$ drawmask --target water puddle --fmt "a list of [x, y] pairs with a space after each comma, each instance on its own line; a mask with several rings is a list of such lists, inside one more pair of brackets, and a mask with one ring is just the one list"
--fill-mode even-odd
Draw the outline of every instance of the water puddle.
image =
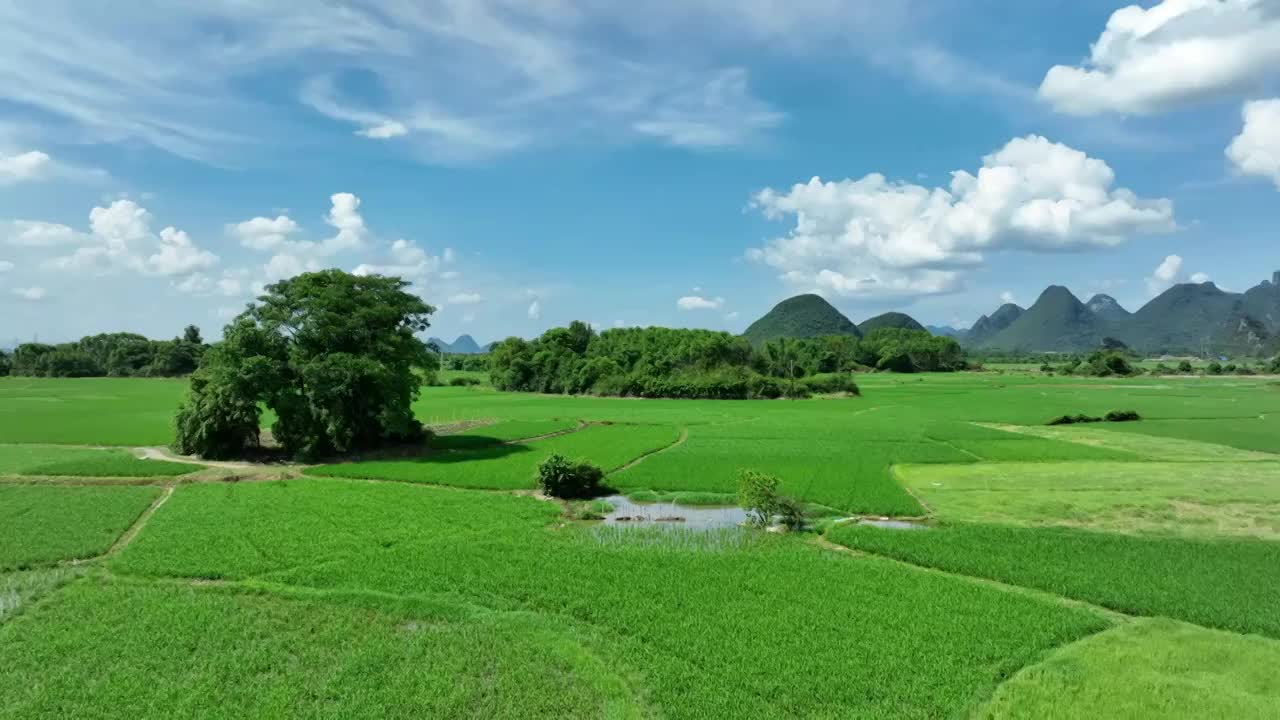
[[736, 527], [747, 519], [747, 513], [743, 508], [735, 506], [690, 506], [673, 503], [635, 503], [621, 494], [603, 498], [615, 509], [604, 517], [603, 523], [607, 525], [643, 527], [681, 528], [691, 530], [710, 530]]
[[880, 519], [862, 519], [857, 522], [858, 525], [869, 526], [885, 529], [900, 530], [926, 530], [931, 529], [930, 526], [920, 523], [902, 520]]

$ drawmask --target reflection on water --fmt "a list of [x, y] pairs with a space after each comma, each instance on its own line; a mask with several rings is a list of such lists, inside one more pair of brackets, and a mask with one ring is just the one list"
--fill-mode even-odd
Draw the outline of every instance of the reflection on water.
[[681, 528], [692, 530], [707, 530], [736, 527], [747, 519], [747, 512], [742, 508], [735, 506], [689, 506], [676, 503], [635, 503], [621, 494], [604, 498], [615, 509], [604, 517], [604, 523], [608, 525], [646, 527]]
[[924, 530], [931, 529], [930, 526], [921, 523], [899, 520], [879, 519], [863, 519], [858, 521], [858, 525], [872, 526], [884, 529], [905, 530]]

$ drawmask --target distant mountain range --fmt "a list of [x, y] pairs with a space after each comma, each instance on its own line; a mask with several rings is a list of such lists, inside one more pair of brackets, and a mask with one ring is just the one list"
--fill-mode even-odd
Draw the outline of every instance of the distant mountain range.
[[1080, 352], [1099, 348], [1104, 338], [1114, 338], [1143, 353], [1265, 355], [1280, 352], [1280, 271], [1242, 294], [1223, 291], [1211, 282], [1176, 284], [1132, 314], [1109, 295], [1097, 294], [1084, 303], [1063, 286], [1049, 286], [1028, 309], [1009, 302], [981, 317], [967, 330], [944, 326], [923, 326], [907, 314], [887, 312], [856, 325], [823, 298], [812, 294], [796, 296], [780, 303], [743, 333], [756, 346], [780, 337], [810, 337], [826, 335], [863, 335], [877, 328], [889, 327], [919, 329], [955, 338], [968, 349], [1021, 352]]
[[1242, 294], [1223, 291], [1211, 282], [1176, 284], [1131, 314], [1108, 295], [1096, 295], [1084, 304], [1063, 286], [1052, 286], [1045, 290], [1033, 305], [1025, 311], [1011, 305], [1002, 306], [993, 316], [981, 318], [961, 340], [969, 348], [1026, 352], [1073, 352], [1096, 348], [1105, 337], [1116, 338], [1135, 350], [1148, 353], [1270, 354], [1280, 349], [1280, 271], [1268, 280]]
[[469, 335], [465, 334], [458, 337], [453, 343], [449, 343], [440, 338], [432, 337], [428, 339], [428, 343], [435, 345], [443, 354], [481, 354], [489, 352], [493, 344], [480, 345]]

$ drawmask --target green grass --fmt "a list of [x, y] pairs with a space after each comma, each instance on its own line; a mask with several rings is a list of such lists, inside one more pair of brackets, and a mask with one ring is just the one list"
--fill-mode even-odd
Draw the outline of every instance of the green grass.
[[1174, 717], [1251, 719], [1264, 720], [1280, 716], [1280, 642], [1258, 637], [1246, 637], [1164, 620], [1146, 620], [1122, 625], [1056, 651], [1043, 662], [1025, 669], [1000, 687], [993, 698], [973, 717], [994, 720], [1072, 720], [1083, 717], [1152, 720]]
[[558, 419], [502, 421], [471, 428], [461, 432], [439, 435], [431, 440], [431, 447], [437, 449], [459, 450], [474, 449], [571, 430], [579, 426], [577, 419]]
[[1077, 462], [1061, 462], [948, 465], [903, 465], [896, 468], [899, 479], [930, 507], [934, 516], [942, 520], [1025, 525], [1067, 525], [1114, 531], [1213, 536], [1238, 536], [1280, 539], [1280, 462]]
[[0, 624], [16, 616], [32, 604], [61, 587], [85, 574], [85, 568], [70, 566], [57, 566], [46, 568], [7, 572], [0, 572]]
[[1249, 418], [1208, 419], [1148, 421], [1118, 425], [1099, 426], [1108, 430], [1160, 437], [1214, 443], [1244, 450], [1271, 453], [1280, 453], [1280, 412]]
[[487, 489], [532, 489], [535, 485], [536, 470], [539, 463], [554, 452], [589, 460], [607, 471], [617, 468], [642, 455], [663, 448], [676, 440], [677, 432], [671, 427], [652, 425], [604, 425], [588, 427], [580, 431], [528, 443], [501, 445], [477, 450], [436, 452], [409, 459], [348, 463], [324, 466], [307, 470], [309, 474], [321, 476], [391, 480]]
[[0, 445], [0, 475], [103, 477], [140, 478], [178, 476], [202, 469], [197, 465], [140, 459], [125, 450], [64, 447], [53, 445]]
[[1209, 461], [1275, 461], [1280, 458], [1270, 453], [1240, 449], [1219, 443], [1166, 436], [1149, 435], [1132, 432], [1145, 424], [1138, 422], [1111, 425], [1119, 430], [1106, 430], [1104, 424], [1081, 426], [1021, 426], [1001, 425], [988, 427], [1045, 439], [1064, 441], [1086, 447], [1129, 453], [1151, 460], [1196, 462]]
[[154, 487], [74, 487], [39, 485], [0, 485], [0, 571], [33, 567], [66, 560], [90, 557], [104, 553], [159, 495], [162, 490]]
[[[655, 714], [671, 718], [848, 716], [901, 718], [956, 716], [988, 696], [997, 683], [1053, 647], [1107, 627], [1108, 620], [1090, 612], [872, 559], [860, 559], [815, 547], [801, 538], [749, 533], [747, 542], [648, 534], [600, 533], [577, 527], [557, 528], [560, 506], [534, 499], [409, 485], [310, 480], [297, 482], [182, 486], [134, 543], [111, 564], [113, 572], [155, 577], [222, 578], [265, 589], [281, 585], [481, 606], [493, 612], [531, 613], [558, 627], [580, 627], [599, 640], [592, 650], [605, 666], [634, 681], [633, 690]], [[36, 667], [74, 667], [66, 686], [101, 668], [79, 659], [81, 644], [67, 644], [64, 657], [41, 655], [41, 663], [17, 674], [0, 669], [0, 696], [9, 696]], [[181, 646], [210, 632], [208, 623], [162, 625], [171, 643]], [[241, 658], [260, 642], [215, 647], [217, 654]], [[351, 636], [339, 633], [310, 641], [323, 648], [349, 644]], [[136, 603], [135, 613], [179, 611]], [[154, 682], [159, 693], [171, 683], [163, 673]], [[283, 687], [307, 681], [277, 679]], [[198, 672], [185, 683], [204, 683]]]
[[0, 667], [0, 716], [30, 718], [183, 716], [209, 718], [284, 717], [609, 717], [639, 717], [642, 704], [623, 678], [593, 653], [590, 641], [573, 628], [533, 614], [356, 594], [289, 592], [267, 595], [178, 586], [92, 581], [73, 585], [51, 601], [0, 627], [0, 646], [5, 647], [5, 661]]
[[8, 443], [44, 443], [136, 446], [169, 444], [173, 434], [173, 414], [187, 387], [186, 380], [117, 378], [56, 379], [0, 377], [0, 439]]
[[832, 529], [827, 535], [832, 541], [854, 548], [934, 568], [1034, 588], [1132, 614], [1170, 617], [1220, 629], [1280, 637], [1280, 543], [1254, 540], [1202, 540], [1168, 537], [1139, 537], [1060, 528], [1021, 528], [998, 525], [954, 524], [923, 531], [898, 531], [848, 524]]

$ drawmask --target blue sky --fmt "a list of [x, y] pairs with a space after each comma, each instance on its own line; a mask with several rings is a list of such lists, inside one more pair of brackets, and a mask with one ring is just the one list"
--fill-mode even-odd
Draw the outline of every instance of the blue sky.
[[491, 0], [318, 3], [208, 1], [197, 12], [165, 3], [0, 3], [0, 344], [125, 329], [164, 338], [195, 322], [211, 336], [267, 282], [319, 266], [404, 275], [438, 310], [431, 334], [492, 340], [581, 319], [600, 326], [654, 324], [740, 330], [778, 301], [798, 292], [819, 291], [855, 321], [894, 308], [928, 323], [966, 325], [1010, 298], [1026, 306], [1049, 284], [1065, 284], [1083, 298], [1106, 291], [1132, 310], [1173, 282], [1210, 279], [1227, 289], [1246, 290], [1280, 267], [1280, 5], [1276, 0], [1167, 0], [1130, 7], [1104, 2], [713, 0], [641, 3]]

